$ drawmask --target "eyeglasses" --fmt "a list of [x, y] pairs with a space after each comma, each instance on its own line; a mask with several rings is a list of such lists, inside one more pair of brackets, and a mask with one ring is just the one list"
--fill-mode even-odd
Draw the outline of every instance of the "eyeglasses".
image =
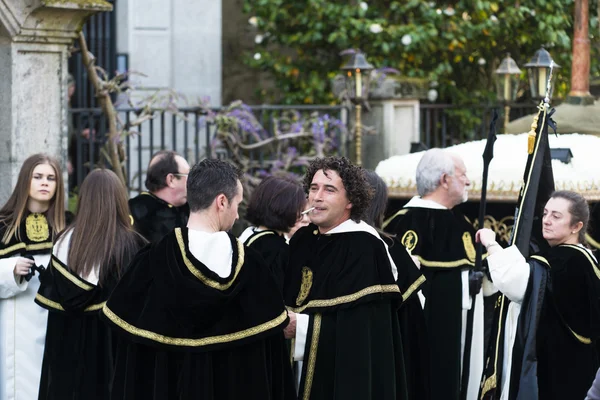
[[190, 174], [184, 173], [186, 174], [182, 173], [172, 173], [172, 175], [183, 177], [186, 177]]

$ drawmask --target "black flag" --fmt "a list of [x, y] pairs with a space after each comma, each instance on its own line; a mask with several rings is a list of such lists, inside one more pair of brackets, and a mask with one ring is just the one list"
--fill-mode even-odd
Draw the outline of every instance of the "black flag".
[[532, 252], [548, 246], [542, 236], [541, 224], [544, 207], [554, 189], [554, 182], [548, 136], [548, 130], [550, 126], [554, 127], [554, 123], [551, 119], [554, 109], [550, 110], [547, 104], [542, 102], [528, 137], [528, 157], [523, 179], [523, 183], [515, 212], [515, 221], [511, 238], [510, 244], [516, 246], [525, 257], [529, 256]]

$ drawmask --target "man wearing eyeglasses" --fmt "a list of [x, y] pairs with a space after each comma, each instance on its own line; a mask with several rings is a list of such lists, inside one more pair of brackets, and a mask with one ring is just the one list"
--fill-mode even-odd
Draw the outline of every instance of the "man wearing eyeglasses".
[[190, 168], [188, 162], [176, 152], [169, 150], [156, 152], [150, 161], [146, 174], [145, 186], [149, 190], [129, 200], [129, 205], [133, 224], [135, 229], [150, 242], [157, 242], [164, 236], [176, 228], [186, 226], [189, 215], [189, 208], [187, 204], [187, 192], [186, 188], [187, 178]]

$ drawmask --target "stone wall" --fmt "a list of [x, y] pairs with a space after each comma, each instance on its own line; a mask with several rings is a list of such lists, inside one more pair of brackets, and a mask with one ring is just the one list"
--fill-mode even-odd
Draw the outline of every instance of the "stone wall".
[[117, 3], [117, 52], [129, 54], [129, 68], [147, 76], [134, 78], [140, 88], [152, 91], [159, 89], [172, 89], [186, 96], [192, 103], [201, 97], [209, 97], [211, 105], [217, 106], [222, 104], [222, 91], [221, 80], [222, 58], [221, 28], [222, 10], [220, 1], [210, 0], [130, 0]]

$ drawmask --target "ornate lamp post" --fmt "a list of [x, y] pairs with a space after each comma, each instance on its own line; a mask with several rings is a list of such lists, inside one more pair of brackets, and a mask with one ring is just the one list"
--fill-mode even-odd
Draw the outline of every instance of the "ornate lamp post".
[[356, 126], [356, 134], [355, 138], [356, 154], [356, 165], [362, 165], [362, 130], [361, 115], [362, 103], [368, 98], [369, 90], [370, 72], [374, 67], [366, 59], [366, 55], [359, 51], [350, 57], [348, 61], [340, 68], [345, 74], [345, 80], [347, 93], [351, 100], [355, 104]]
[[506, 128], [509, 122], [510, 107], [510, 103], [515, 101], [521, 72], [516, 63], [510, 56], [508, 53], [501, 63], [499, 67], [495, 72], [497, 76], [497, 94], [498, 100], [504, 103], [504, 127]]
[[556, 76], [555, 72], [552, 75], [552, 81], [548, 83], [548, 78], [550, 75], [550, 68], [556, 69], [560, 67], [553, 60], [550, 54], [543, 47], [537, 51], [529, 62], [525, 66], [528, 72], [529, 82], [532, 98], [537, 99], [546, 98], [551, 99], [554, 88], [554, 83]]

